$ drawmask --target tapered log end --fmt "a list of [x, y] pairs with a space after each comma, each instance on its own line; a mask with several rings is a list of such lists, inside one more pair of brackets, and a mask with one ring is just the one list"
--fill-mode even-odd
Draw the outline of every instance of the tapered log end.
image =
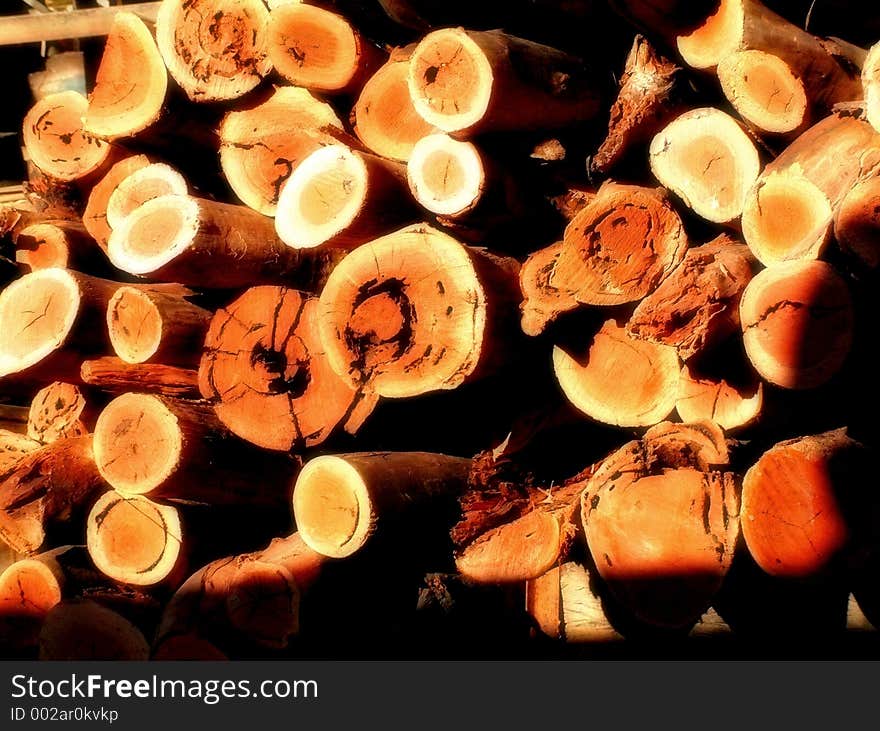
[[716, 11], [701, 24], [689, 33], [679, 36], [676, 40], [678, 51], [687, 64], [698, 69], [711, 69], [740, 48], [745, 30], [745, 12], [743, 0], [721, 0]]
[[165, 163], [153, 163], [134, 171], [120, 182], [115, 188], [107, 201], [106, 210], [107, 222], [111, 228], [117, 228], [130, 213], [148, 201], [164, 195], [173, 195], [185, 196], [188, 192], [188, 186], [184, 177], [175, 169]]
[[473, 144], [455, 140], [443, 134], [432, 134], [423, 138], [414, 146], [407, 165], [407, 176], [411, 192], [417, 201], [427, 210], [438, 215], [458, 217], [473, 209], [479, 202], [486, 184], [486, 174], [479, 151]]
[[60, 603], [50, 611], [42, 627], [39, 640], [39, 659], [54, 661], [84, 661], [88, 660], [145, 661], [149, 659], [149, 646], [141, 631], [119, 614], [92, 601], [70, 601]]
[[122, 361], [133, 364], [147, 362], [157, 351], [162, 340], [163, 319], [158, 309], [146, 293], [135, 288], [123, 286], [118, 289], [109, 302], [106, 315], [108, 331], [112, 347]]

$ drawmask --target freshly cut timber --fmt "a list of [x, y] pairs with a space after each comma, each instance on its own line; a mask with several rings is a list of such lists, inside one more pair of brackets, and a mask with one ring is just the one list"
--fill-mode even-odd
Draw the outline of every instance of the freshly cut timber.
[[83, 223], [84, 227], [105, 253], [112, 229], [107, 219], [107, 208], [110, 197], [120, 182], [136, 171], [151, 164], [151, 160], [145, 155], [134, 155], [124, 158], [113, 164], [102, 178], [96, 184], [90, 192], [83, 215]]
[[24, 119], [23, 130], [24, 144], [30, 159], [41, 171], [53, 178], [63, 181], [71, 181], [83, 178], [97, 172], [107, 160], [112, 147], [83, 129], [83, 118], [87, 111], [88, 100], [78, 92], [70, 90], [54, 93], [42, 98], [30, 110]]
[[802, 134], [773, 161], [766, 166], [756, 184], [748, 194], [743, 208], [742, 227], [744, 237], [755, 256], [767, 266], [789, 260], [817, 259], [821, 256], [830, 237], [834, 214], [844, 197], [858, 181], [876, 171], [880, 165], [880, 135], [865, 121], [845, 110], [827, 117]]
[[372, 410], [376, 399], [365, 397], [331, 368], [318, 333], [318, 299], [290, 288], [263, 286], [250, 289], [214, 316], [204, 342], [204, 351], [199, 370], [199, 384], [202, 396], [212, 403], [217, 416], [232, 433], [263, 448], [284, 451], [297, 450], [321, 444], [340, 424], [353, 433]]
[[292, 2], [274, 7], [270, 13], [268, 29], [268, 48], [269, 58], [276, 71], [293, 85], [326, 93], [357, 93], [375, 69], [385, 62], [386, 54], [368, 40], [344, 17], [328, 9], [300, 2]]
[[96, 567], [103, 573], [118, 582], [138, 586], [153, 586], [171, 578], [182, 568], [183, 556], [181, 549], [183, 536], [179, 512], [175, 507], [159, 504], [139, 495], [124, 495], [111, 489], [96, 501], [86, 520], [86, 541], [89, 554]]
[[582, 304], [617, 305], [639, 300], [658, 286], [683, 260], [688, 244], [687, 237], [679, 217], [662, 190], [607, 182], [598, 192], [574, 217], [566, 227], [563, 242], [531, 255], [521, 270], [521, 285], [525, 298], [522, 308], [523, 330], [528, 334], [538, 334], [559, 315]]
[[156, 38], [159, 50], [170, 74], [192, 101], [205, 102], [236, 99], [255, 88], [272, 69], [268, 53], [268, 11], [262, 0], [163, 0], [156, 20]]
[[862, 80], [866, 113], [869, 122], [880, 134], [880, 41], [870, 49], [862, 70]]
[[50, 661], [86, 661], [91, 660], [114, 661], [145, 661], [149, 659], [149, 646], [143, 634], [139, 629], [120, 614], [93, 601], [87, 600], [69, 600], [57, 604], [47, 615], [39, 635], [39, 659]]
[[763, 384], [759, 381], [742, 384], [719, 377], [701, 374], [691, 365], [686, 364], [682, 369], [679, 381], [676, 405], [676, 410], [682, 420], [687, 423], [703, 420], [712, 421], [727, 431], [742, 429], [752, 424], [760, 417], [763, 406]]
[[9, 471], [0, 474], [0, 537], [18, 553], [34, 553], [42, 547], [47, 533], [57, 521], [69, 518], [72, 513], [85, 506], [106, 486], [97, 469], [92, 452], [92, 438], [82, 437], [61, 439], [30, 453]]
[[790, 390], [814, 388], [826, 382], [842, 367], [850, 350], [854, 324], [853, 304], [847, 285], [828, 263], [816, 261], [791, 261], [763, 270], [750, 282], [743, 294], [740, 306], [740, 316], [744, 343], [749, 359], [763, 379]]
[[873, 175], [854, 186], [842, 200], [834, 219], [834, 236], [841, 249], [869, 269], [876, 269], [880, 264], [880, 175]]
[[155, 280], [179, 282], [188, 286], [231, 288], [283, 281], [311, 290], [319, 288], [336, 262], [342, 257], [342, 252], [331, 248], [305, 252], [288, 247], [275, 234], [272, 220], [246, 207], [177, 195], [166, 195], [149, 201], [134, 211], [111, 233], [107, 253], [115, 266], [130, 273]]
[[564, 394], [575, 407], [597, 421], [617, 426], [629, 427], [654, 425], [666, 418], [675, 407], [676, 390], [680, 369], [678, 356], [674, 347], [635, 338], [627, 332], [626, 328], [612, 319], [607, 321], [594, 336], [589, 346], [588, 354], [583, 363], [558, 346], [553, 349], [553, 365], [557, 380]]
[[627, 444], [608, 457], [596, 471], [582, 495], [581, 516], [588, 546], [600, 576], [604, 579], [613, 595], [638, 619], [652, 625], [677, 628], [692, 624], [704, 613], [730, 567], [740, 528], [738, 496], [734, 476], [723, 464], [708, 468], [679, 447], [665, 451], [657, 447], [677, 431], [688, 430], [688, 425], [671, 425], [665, 436], [647, 437]]
[[22, 270], [26, 272], [53, 267], [78, 269], [91, 268], [96, 264], [95, 254], [98, 250], [95, 242], [78, 221], [69, 220], [48, 220], [43, 222], [35, 222], [20, 228], [15, 235], [16, 250], [15, 258]]
[[109, 301], [106, 313], [106, 323], [111, 344], [116, 354], [125, 362], [134, 364], [154, 361], [165, 364], [194, 367], [198, 364], [212, 313], [190, 302], [186, 297], [172, 293], [146, 290], [128, 286], [120, 286]]
[[366, 244], [348, 254], [331, 274], [320, 296], [319, 333], [332, 368], [356, 388], [362, 387], [383, 397], [402, 398], [460, 386], [464, 382], [492, 372], [503, 347], [507, 315], [515, 311], [518, 295], [515, 284], [518, 264], [513, 260], [493, 257], [465, 246], [443, 232], [423, 224], [408, 227]]
[[769, 449], [745, 475], [742, 492], [743, 534], [749, 551], [762, 570], [774, 576], [805, 577], [824, 572], [841, 559], [841, 554], [867, 537], [858, 535], [874, 499], [854, 468], [861, 446], [846, 435], [845, 428], [820, 434], [784, 441]]
[[28, 422], [28, 437], [44, 444], [50, 444], [60, 439], [87, 436], [90, 431], [87, 422], [92, 423], [91, 414], [86, 399], [79, 387], [73, 384], [62, 382], [54, 382], [37, 392], [30, 406]]
[[331, 144], [344, 135], [342, 123], [329, 105], [317, 99], [305, 89], [287, 86], [276, 88], [266, 100], [228, 112], [220, 125], [220, 160], [224, 175], [235, 193], [246, 205], [267, 216], [274, 216], [282, 185], [303, 159], [323, 145]]
[[196, 371], [168, 365], [148, 363], [140, 364], [129, 364], [116, 357], [105, 357], [83, 361], [80, 370], [80, 377], [83, 383], [114, 393], [136, 392], [153, 393], [164, 396], [183, 398], [199, 398], [198, 375]]
[[5, 429], [0, 429], [0, 475], [7, 473], [23, 460], [25, 456], [41, 448], [43, 444], [23, 434]]
[[640, 302], [627, 324], [628, 331], [634, 336], [675, 347], [683, 361], [688, 359], [708, 346], [739, 330], [739, 304], [743, 291], [752, 278], [756, 264], [747, 246], [724, 235], [704, 245], [688, 250], [682, 263], [652, 292]]
[[443, 131], [471, 136], [478, 132], [558, 128], [594, 118], [600, 110], [602, 91], [598, 78], [579, 60], [555, 49], [497, 31], [469, 31], [459, 28], [445, 28], [427, 34], [412, 51], [408, 79], [410, 95], [417, 111], [427, 122]]
[[166, 69], [152, 34], [142, 19], [134, 13], [123, 11], [115, 15], [96, 76], [83, 123], [84, 130], [98, 138], [113, 139], [135, 135], [152, 125], [160, 116], [164, 103], [168, 82]]
[[419, 139], [435, 131], [435, 127], [424, 120], [416, 110], [410, 97], [408, 83], [409, 59], [413, 46], [393, 51], [389, 60], [373, 74], [363, 87], [352, 112], [352, 122], [356, 135], [369, 150], [383, 157], [403, 162], [408, 160], [414, 146]]
[[175, 169], [165, 163], [152, 163], [133, 172], [123, 179], [112, 192], [106, 204], [106, 220], [111, 229], [118, 227], [130, 213], [148, 201], [160, 196], [169, 194], [186, 195], [189, 188], [184, 177]]
[[407, 520], [406, 513], [421, 505], [453, 502], [466, 490], [472, 460], [420, 452], [372, 452], [318, 456], [305, 464], [296, 482], [293, 495], [294, 518], [302, 540], [314, 551], [332, 558], [348, 557], [361, 549], [375, 532], [383, 530], [382, 526], [397, 520]]
[[257, 453], [224, 437], [226, 433], [210, 406], [203, 402], [192, 402], [145, 394], [126, 393], [114, 399], [99, 415], [94, 432], [94, 459], [105, 480], [118, 491], [127, 495], [148, 495], [152, 499], [166, 498], [211, 504], [233, 504], [278, 507], [287, 501], [297, 464], [286, 456]]
[[311, 248], [326, 244], [354, 247], [385, 233], [413, 217], [410, 211], [405, 169], [397, 163], [367, 153], [355, 151], [343, 143], [320, 147], [302, 160], [281, 188], [275, 218], [276, 231], [281, 240], [294, 249]]
[[674, 193], [699, 216], [713, 223], [729, 223], [742, 214], [746, 197], [761, 172], [761, 165], [756, 147], [737, 121], [722, 111], [711, 107], [692, 109], [679, 116], [654, 137], [650, 146], [650, 167], [657, 179]]

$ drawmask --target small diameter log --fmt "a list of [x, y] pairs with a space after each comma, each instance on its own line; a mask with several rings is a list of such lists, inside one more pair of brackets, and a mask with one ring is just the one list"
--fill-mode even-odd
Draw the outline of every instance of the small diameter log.
[[410, 95], [417, 111], [427, 122], [445, 132], [471, 136], [479, 132], [559, 128], [595, 118], [601, 107], [602, 90], [596, 76], [578, 59], [552, 48], [496, 31], [466, 31], [460, 28], [445, 28], [433, 32], [424, 37], [412, 52], [408, 77]]
[[127, 176], [115, 187], [107, 201], [106, 210], [107, 222], [111, 229], [117, 228], [130, 213], [148, 201], [163, 195], [173, 194], [185, 195], [189, 192], [186, 180], [177, 170], [163, 163], [154, 163], [138, 169]]
[[682, 71], [676, 64], [659, 54], [644, 36], [637, 35], [627, 58], [617, 98], [611, 109], [607, 135], [589, 162], [592, 170], [597, 173], [606, 174], [634, 148], [647, 143], [665, 126], [684, 111], [682, 95], [679, 88]]
[[96, 359], [82, 361], [80, 376], [84, 383], [108, 392], [121, 393], [129, 392], [154, 393], [162, 396], [193, 399], [199, 397], [198, 376], [197, 371], [161, 364], [129, 364], [116, 357], [104, 357]]
[[112, 229], [107, 219], [107, 206], [110, 197], [120, 182], [136, 171], [151, 164], [151, 160], [145, 155], [134, 155], [122, 159], [111, 166], [105, 175], [96, 184], [91, 191], [83, 215], [83, 224], [87, 231], [106, 254], [107, 246]]
[[390, 159], [405, 162], [409, 159], [414, 146], [419, 139], [435, 131], [435, 127], [423, 119], [416, 109], [409, 94], [408, 81], [410, 48], [396, 49], [387, 63], [380, 67], [364, 86], [355, 104], [352, 114], [352, 122], [356, 135], [367, 148], [376, 154]]
[[320, 444], [341, 424], [353, 434], [373, 408], [376, 399], [367, 399], [333, 371], [320, 340], [318, 329], [318, 299], [289, 288], [264, 286], [252, 288], [214, 316], [204, 342], [204, 352], [199, 369], [199, 385], [202, 396], [212, 403], [217, 416], [233, 434], [263, 448], [282, 451], [299, 450]]
[[705, 245], [688, 250], [682, 263], [652, 292], [640, 302], [627, 324], [627, 331], [636, 337], [675, 347], [682, 359], [686, 360], [715, 343], [739, 330], [739, 304], [743, 291], [752, 278], [756, 263], [748, 248], [727, 236], [723, 235]]
[[52, 219], [28, 224], [18, 229], [14, 234], [16, 248], [15, 259], [24, 273], [38, 269], [55, 267], [85, 270], [99, 266], [96, 259], [97, 248], [95, 242], [79, 221], [72, 220]]
[[29, 454], [41, 448], [43, 444], [23, 434], [0, 428], [0, 474], [4, 474], [13, 469]]
[[360, 550], [377, 530], [381, 531], [384, 524], [406, 519], [407, 512], [420, 505], [453, 502], [466, 489], [472, 460], [420, 452], [376, 452], [319, 456], [306, 463], [297, 479], [293, 496], [294, 517], [301, 539], [314, 551], [332, 558], [344, 558]]
[[444, 389], [452, 389], [499, 368], [508, 316], [516, 308], [515, 280], [517, 265], [513, 260], [493, 258], [475, 249], [469, 249], [451, 237], [425, 225], [416, 224], [356, 248], [333, 270], [320, 297], [319, 326], [321, 340], [334, 371], [355, 386], [388, 398], [404, 398]]
[[717, 424], [726, 431], [740, 430], [752, 424], [759, 419], [763, 406], [763, 384], [759, 381], [743, 384], [719, 377], [704, 375], [698, 372], [691, 366], [686, 364], [682, 369], [678, 385], [676, 411], [685, 423], [701, 420], [708, 420]]
[[164, 292], [153, 292], [128, 286], [121, 286], [109, 301], [106, 313], [106, 320], [110, 341], [114, 351], [124, 362], [134, 364], [155, 361], [165, 364], [194, 367], [199, 363], [206, 333], [212, 316], [211, 312], [195, 305], [182, 296]]
[[244, 204], [267, 216], [275, 216], [281, 186], [304, 158], [325, 144], [331, 144], [344, 135], [342, 123], [330, 105], [319, 100], [306, 90], [294, 87], [278, 87], [265, 101], [231, 111], [225, 115], [219, 129], [221, 167], [229, 185]]
[[11, 470], [0, 475], [0, 536], [11, 547], [20, 553], [32, 553], [38, 551], [44, 543], [47, 531], [58, 521], [70, 518], [71, 513], [83, 507], [107, 486], [97, 470], [92, 452], [92, 438], [82, 437], [61, 439], [30, 453]]
[[268, 53], [268, 11], [262, 0], [163, 0], [156, 20], [156, 38], [159, 50], [170, 74], [191, 100], [198, 102], [230, 100], [240, 97], [255, 88], [272, 68]]
[[44, 444], [50, 444], [60, 439], [87, 436], [90, 432], [89, 426], [93, 425], [91, 412], [87, 408], [87, 401], [80, 389], [74, 384], [62, 382], [54, 382], [38, 391], [31, 403], [28, 421], [28, 437]]
[[772, 53], [756, 50], [747, 50], [734, 53], [724, 58], [718, 65], [717, 73], [724, 94], [744, 120], [759, 130], [776, 134], [789, 134], [806, 127], [810, 120], [810, 109], [803, 83], [786, 62]]
[[841, 111], [822, 120], [801, 135], [764, 169], [756, 184], [746, 196], [742, 218], [743, 235], [754, 255], [766, 266], [789, 260], [817, 259], [821, 256], [830, 237], [834, 214], [842, 200], [858, 180], [868, 176], [880, 165], [880, 136], [868, 123], [849, 112]]
[[86, 520], [86, 541], [89, 554], [96, 568], [116, 582], [137, 586], [153, 586], [173, 579], [173, 574], [181, 572], [184, 558], [181, 550], [183, 537], [179, 511], [174, 507], [159, 504], [139, 495], [124, 495], [111, 489], [96, 501]]
[[854, 325], [853, 303], [846, 284], [828, 263], [815, 261], [791, 261], [763, 270], [747, 286], [740, 303], [740, 316], [745, 348], [749, 359], [762, 378], [776, 385], [791, 389], [810, 389], [825, 383], [841, 368], [849, 353]]
[[755, 145], [737, 121], [718, 109], [708, 107], [691, 110], [679, 116], [654, 137], [650, 146], [650, 163], [652, 172], [661, 183], [672, 191], [699, 216], [713, 223], [728, 223], [741, 216], [747, 195], [761, 172], [761, 165]]
[[607, 424], [626, 427], [647, 426], [659, 423], [670, 414], [675, 407], [676, 391], [680, 369], [678, 355], [673, 347], [635, 338], [628, 333], [626, 328], [612, 319], [607, 321], [594, 336], [589, 346], [588, 354], [583, 363], [558, 346], [553, 349], [553, 363], [555, 375], [564, 394], [575, 407], [595, 420]]
[[167, 195], [153, 199], [131, 213], [111, 234], [108, 245], [108, 256], [119, 269], [154, 280], [179, 282], [188, 286], [219, 288], [243, 287], [263, 283], [288, 282], [307, 290], [318, 289], [343, 253], [338, 250], [325, 248], [311, 253], [290, 248], [275, 235], [273, 221], [246, 207], [175, 195]]
[[122, 11], [115, 15], [96, 76], [83, 123], [84, 130], [95, 137], [109, 139], [132, 136], [151, 126], [161, 115], [168, 84], [167, 71], [152, 34], [144, 21], [134, 13]]
[[296, 86], [330, 94], [356, 94], [375, 70], [385, 62], [386, 54], [368, 40], [343, 16], [324, 8], [304, 3], [296, 2], [276, 7], [270, 12], [267, 41], [269, 58], [276, 71], [289, 82]]
[[760, 567], [772, 576], [807, 578], [827, 571], [861, 540], [868, 537], [858, 533], [874, 499], [854, 465], [860, 446], [846, 435], [845, 428], [821, 434], [781, 442], [765, 453], [745, 475], [742, 493], [743, 534], [749, 551]]
[[689, 425], [666, 425], [640, 441], [630, 442], [605, 460], [590, 480], [582, 497], [581, 516], [589, 550], [599, 573], [616, 599], [640, 621], [661, 627], [680, 628], [694, 623], [705, 611], [731, 565], [739, 531], [739, 502], [733, 473], [724, 471], [724, 463], [712, 469], [701, 463], [705, 452], [690, 454], [679, 446], [682, 438], [687, 442]]
[[98, 171], [107, 160], [112, 147], [83, 129], [83, 118], [87, 112], [88, 100], [77, 91], [62, 91], [44, 97], [31, 108], [25, 117], [23, 125], [24, 145], [30, 159], [41, 171], [55, 179], [63, 181], [78, 180]]
[[92, 601], [64, 601], [55, 606], [47, 615], [39, 635], [39, 659], [51, 661], [86, 661], [91, 660], [114, 661], [145, 661], [149, 659], [149, 646], [141, 631], [121, 615]]
[[302, 160], [281, 188], [275, 219], [275, 229], [281, 240], [294, 249], [312, 248], [325, 244], [353, 247], [368, 241], [413, 218], [410, 208], [404, 168], [397, 163], [367, 153], [357, 152], [342, 143], [319, 148]]
[[880, 175], [874, 175], [855, 185], [844, 197], [836, 213], [834, 220], [834, 236], [843, 252], [854, 258], [866, 268], [874, 270], [880, 265]]
[[862, 82], [864, 94], [864, 99], [867, 119], [877, 132], [880, 133], [880, 41], [869, 50], [862, 69]]

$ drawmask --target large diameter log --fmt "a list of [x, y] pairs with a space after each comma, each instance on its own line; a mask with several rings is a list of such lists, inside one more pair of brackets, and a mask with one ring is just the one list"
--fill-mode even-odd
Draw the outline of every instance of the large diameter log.
[[699, 216], [713, 223], [729, 223], [742, 214], [747, 195], [757, 179], [761, 169], [758, 153], [754, 144], [738, 122], [724, 112], [711, 107], [692, 109], [679, 116], [654, 137], [650, 146], [650, 167], [657, 179], [672, 191]]
[[842, 200], [834, 219], [834, 237], [843, 252], [854, 258], [866, 268], [873, 270], [880, 266], [880, 175], [873, 175], [852, 187]]
[[172, 281], [191, 286], [222, 288], [240, 287], [263, 283], [289, 282], [308, 290], [319, 288], [343, 253], [333, 248], [305, 252], [288, 247], [275, 235], [273, 221], [248, 208], [185, 196], [168, 195], [153, 199], [134, 211], [111, 233], [108, 244], [108, 255], [115, 266], [132, 274], [160, 281]]
[[315, 446], [322, 443], [340, 424], [353, 433], [374, 407], [375, 399], [367, 398], [332, 369], [321, 342], [318, 330], [318, 299], [288, 288], [264, 286], [252, 288], [214, 316], [204, 342], [204, 352], [199, 369], [199, 386], [203, 397], [211, 402], [218, 418], [236, 435], [263, 448], [284, 451]]
[[111, 229], [118, 227], [130, 213], [148, 201], [160, 196], [169, 194], [186, 195], [189, 191], [189, 187], [184, 177], [175, 169], [165, 163], [153, 163], [132, 172], [120, 181], [113, 190], [106, 203], [106, 219]]
[[153, 393], [163, 396], [182, 398], [199, 398], [198, 375], [196, 371], [168, 365], [148, 363], [140, 364], [129, 364], [116, 357], [106, 357], [82, 361], [80, 372], [81, 379], [84, 383], [112, 393], [136, 392], [143, 393]]
[[869, 49], [862, 71], [862, 80], [867, 120], [880, 133], [880, 41]]
[[27, 428], [29, 437], [44, 444], [50, 444], [62, 438], [80, 437], [88, 435], [93, 424], [92, 415], [85, 397], [79, 387], [73, 384], [62, 382], [53, 382], [36, 393], [30, 407]]
[[763, 270], [746, 287], [740, 305], [740, 318], [747, 355], [757, 371], [767, 381], [788, 389], [810, 389], [827, 382], [843, 365], [849, 353], [853, 334], [854, 320], [852, 300], [846, 283], [828, 263], [815, 261], [791, 261]]
[[494, 258], [478, 250], [467, 248], [446, 234], [425, 225], [415, 225], [372, 241], [349, 253], [330, 275], [320, 298], [319, 325], [321, 340], [333, 369], [353, 385], [390, 398], [410, 397], [442, 389], [453, 389], [498, 367], [505, 336], [506, 319], [515, 311], [517, 265], [513, 260]]
[[48, 613], [40, 633], [39, 642], [39, 659], [50, 661], [86, 661], [91, 660], [114, 661], [146, 661], [149, 657], [149, 646], [142, 632], [121, 615], [92, 601], [66, 601], [57, 605]]
[[112, 229], [107, 219], [107, 208], [110, 197], [120, 182], [136, 171], [151, 164], [151, 160], [145, 155], [133, 155], [122, 159], [112, 165], [101, 179], [95, 185], [90, 192], [83, 215], [83, 225], [105, 253]]
[[405, 519], [406, 511], [426, 503], [454, 502], [466, 488], [471, 466], [471, 460], [421, 452], [381, 453], [377, 452], [319, 456], [305, 464], [297, 480], [292, 498], [295, 521], [303, 541], [316, 552], [332, 558], [347, 557], [360, 550], [382, 525]]
[[156, 20], [156, 37], [159, 50], [171, 75], [192, 101], [203, 102], [235, 99], [254, 89], [271, 69], [271, 62], [268, 55], [268, 10], [260, 0], [163, 0]]
[[594, 118], [599, 112], [602, 94], [597, 78], [580, 60], [552, 48], [496, 31], [467, 31], [449, 27], [426, 35], [412, 52], [408, 78], [409, 89], [415, 108], [427, 122], [444, 131], [467, 135], [489, 131], [557, 128]]
[[745, 239], [755, 256], [766, 266], [791, 260], [817, 259], [821, 256], [830, 238], [834, 215], [841, 202], [857, 181], [867, 176], [880, 165], [880, 135], [868, 123], [851, 112], [840, 111], [824, 119], [802, 134], [765, 168], [757, 182], [746, 197], [743, 209], [742, 228]]
[[83, 507], [101, 491], [107, 487], [96, 467], [92, 451], [92, 437], [83, 437], [62, 439], [30, 453], [14, 467], [0, 476], [0, 535], [7, 544], [20, 553], [33, 553], [41, 548], [48, 532], [57, 521], [64, 520]]
[[84, 131], [103, 139], [114, 139], [133, 135], [144, 130], [158, 119], [164, 103], [168, 82], [166, 68], [149, 28], [135, 13], [121, 12], [115, 15], [89, 99], [83, 125]]

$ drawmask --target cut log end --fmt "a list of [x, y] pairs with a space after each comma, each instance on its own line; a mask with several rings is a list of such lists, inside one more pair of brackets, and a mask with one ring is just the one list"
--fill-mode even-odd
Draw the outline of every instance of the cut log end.
[[79, 388], [73, 384], [61, 382], [55, 382], [37, 392], [31, 404], [28, 419], [28, 437], [44, 444], [49, 444], [63, 438], [86, 436], [89, 432], [82, 420], [86, 405], [86, 400]]
[[443, 134], [432, 134], [421, 139], [414, 147], [407, 165], [407, 176], [414, 198], [428, 211], [440, 215], [458, 217], [473, 209], [478, 203], [486, 185], [486, 175], [479, 151], [473, 144], [455, 140]]
[[685, 62], [694, 68], [701, 69], [711, 69], [740, 48], [745, 31], [745, 12], [743, 0], [721, 0], [716, 11], [694, 30], [686, 35], [679, 36], [676, 40], [678, 50]]
[[128, 215], [146, 202], [158, 197], [172, 194], [184, 196], [189, 192], [186, 180], [178, 171], [164, 163], [153, 163], [134, 171], [120, 182], [113, 191], [107, 202], [106, 209], [107, 222], [111, 228], [117, 228]]
[[880, 176], [873, 176], [853, 187], [843, 200], [835, 215], [834, 228], [835, 237], [841, 249], [847, 254], [856, 259], [865, 267], [872, 270], [880, 266]]
[[125, 496], [115, 491], [108, 491], [96, 502], [87, 518], [87, 545], [90, 556], [99, 570], [116, 581], [137, 586], [154, 586], [171, 576], [181, 557], [182, 534], [178, 511], [170, 506], [160, 505], [140, 496]]

